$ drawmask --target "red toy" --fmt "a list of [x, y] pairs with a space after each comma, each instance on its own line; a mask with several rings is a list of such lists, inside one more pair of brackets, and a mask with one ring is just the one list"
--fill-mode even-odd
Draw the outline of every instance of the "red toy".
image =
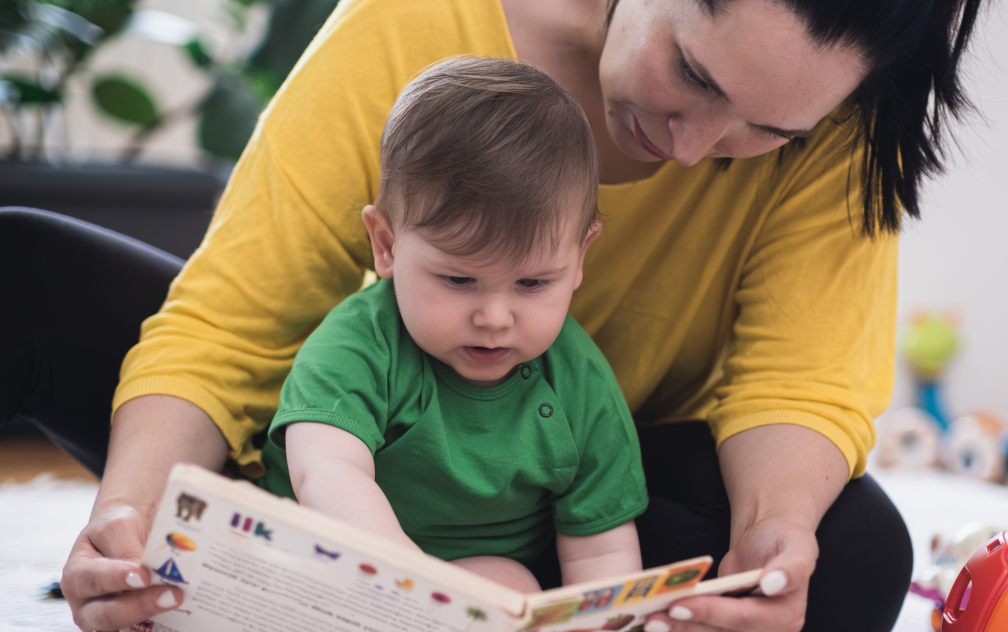
[[970, 558], [956, 580], [948, 596], [943, 614], [941, 632], [1008, 632], [1008, 530], [995, 536]]

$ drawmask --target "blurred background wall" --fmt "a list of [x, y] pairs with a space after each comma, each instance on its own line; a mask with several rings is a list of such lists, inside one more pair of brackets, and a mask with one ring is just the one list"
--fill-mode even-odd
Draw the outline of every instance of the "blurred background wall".
[[[899, 304], [902, 330], [913, 311], [923, 308], [936, 311], [959, 310], [962, 347], [945, 375], [945, 399], [950, 415], [956, 416], [976, 411], [988, 411], [1008, 423], [1008, 3], [992, 2], [986, 15], [981, 18], [968, 66], [966, 87], [981, 115], [955, 130], [962, 146], [953, 150], [948, 174], [927, 185], [922, 221], [906, 225], [901, 245]], [[913, 397], [912, 379], [905, 363], [900, 362], [892, 407], [909, 405]]]

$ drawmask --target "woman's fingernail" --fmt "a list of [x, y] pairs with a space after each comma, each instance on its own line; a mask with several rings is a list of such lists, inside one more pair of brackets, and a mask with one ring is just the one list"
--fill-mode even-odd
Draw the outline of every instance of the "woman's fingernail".
[[759, 583], [760, 588], [764, 595], [768, 596], [772, 596], [777, 594], [787, 586], [787, 577], [783, 571], [776, 570], [769, 573], [762, 578]]
[[172, 590], [169, 589], [165, 591], [160, 595], [157, 598], [155, 602], [159, 608], [171, 608], [177, 606], [178, 602]]
[[692, 619], [694, 614], [691, 610], [683, 606], [675, 605], [669, 610], [669, 616], [674, 619], [684, 621]]
[[137, 589], [146, 587], [146, 583], [138, 572], [129, 572], [125, 579], [126, 584], [132, 588]]
[[669, 632], [670, 628], [668, 624], [663, 621], [657, 620], [652, 620], [647, 622], [643, 628], [644, 632]]

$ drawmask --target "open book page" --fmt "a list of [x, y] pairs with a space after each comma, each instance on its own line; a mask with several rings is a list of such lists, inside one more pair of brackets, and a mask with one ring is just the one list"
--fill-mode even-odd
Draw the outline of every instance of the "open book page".
[[174, 467], [152, 527], [142, 560], [152, 571], [152, 580], [181, 588], [186, 596], [181, 607], [130, 628], [142, 632], [302, 632], [306, 630], [329, 630], [337, 632], [514, 632], [524, 612], [525, 598], [521, 594], [446, 563], [379, 538], [275, 496], [246, 482], [232, 481], [189, 464]]
[[528, 615], [521, 632], [642, 632], [647, 618], [656, 613], [667, 612], [673, 601], [698, 594], [746, 594], [756, 587], [762, 571], [756, 570], [706, 581], [700, 581], [712, 563], [712, 557], [705, 556], [662, 567], [649, 569], [639, 574], [551, 590], [528, 598]]
[[145, 548], [142, 563], [151, 569], [153, 582], [178, 586], [186, 595], [181, 607], [130, 627], [130, 632], [302, 632], [306, 630], [345, 632], [641, 632], [645, 616], [666, 609], [673, 600], [696, 594], [728, 592], [755, 586], [761, 572], [757, 571], [701, 582], [712, 560], [706, 556], [624, 577], [559, 588], [528, 597], [455, 566], [365, 532], [260, 489], [247, 482], [230, 480], [193, 465], [178, 465], [172, 470]]

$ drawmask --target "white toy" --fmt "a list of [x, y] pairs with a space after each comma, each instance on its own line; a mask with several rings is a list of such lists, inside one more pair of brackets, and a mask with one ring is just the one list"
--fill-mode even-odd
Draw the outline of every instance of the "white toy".
[[888, 468], [904, 468], [908, 469], [927, 468], [934, 466], [938, 463], [938, 447], [939, 441], [938, 422], [930, 414], [919, 408], [910, 407], [897, 410], [879, 419], [877, 423], [877, 448], [879, 465]]
[[1005, 470], [1005, 448], [1008, 443], [1008, 426], [991, 415], [983, 413], [974, 413], [956, 419], [951, 425], [942, 444], [942, 461], [945, 468], [953, 472], [967, 475], [989, 482], [1002, 482]]

